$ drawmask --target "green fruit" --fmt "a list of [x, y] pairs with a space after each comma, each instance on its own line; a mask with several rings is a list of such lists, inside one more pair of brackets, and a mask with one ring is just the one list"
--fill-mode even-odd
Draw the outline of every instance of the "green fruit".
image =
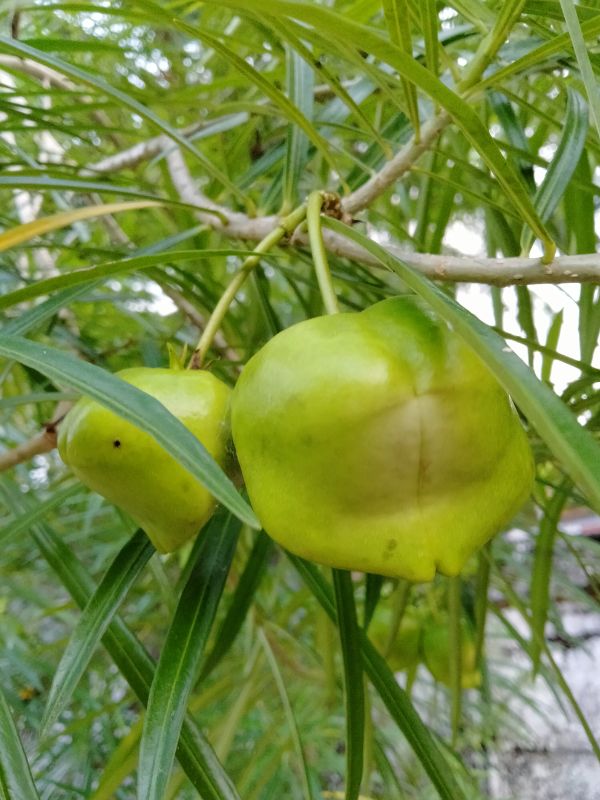
[[[214, 510], [215, 501], [211, 494], [149, 435], [90, 398], [84, 397], [77, 402], [60, 425], [58, 443], [60, 455], [82, 482], [127, 512], [146, 533], [160, 552], [170, 552], [197, 534]], [[218, 463], [224, 463], [228, 433], [229, 388], [207, 371], [154, 369], [141, 367], [124, 370], [116, 374], [122, 379], [156, 398], [194, 434]]]
[[415, 297], [405, 296], [382, 301], [364, 312], [309, 319], [280, 333], [248, 362], [232, 396], [232, 433], [251, 502], [267, 532], [291, 552], [326, 565], [422, 581], [432, 580], [437, 569], [448, 575], [457, 575], [468, 558], [510, 520], [530, 493], [534, 465], [527, 439], [510, 399], [481, 359]]
[[406, 670], [416, 666], [419, 662], [423, 624], [422, 615], [410, 606], [404, 612], [401, 623], [393, 642], [389, 645], [389, 638], [393, 615], [390, 608], [378, 608], [368, 628], [369, 637], [377, 648], [386, 658], [388, 664], [394, 672]]
[[[451, 686], [451, 658], [449, 620], [444, 618], [425, 627], [422, 641], [423, 659], [426, 666], [435, 679], [447, 686]], [[481, 676], [476, 664], [476, 650], [473, 630], [470, 624], [462, 618], [460, 624], [461, 646], [461, 687], [465, 689], [478, 687], [481, 683]]]

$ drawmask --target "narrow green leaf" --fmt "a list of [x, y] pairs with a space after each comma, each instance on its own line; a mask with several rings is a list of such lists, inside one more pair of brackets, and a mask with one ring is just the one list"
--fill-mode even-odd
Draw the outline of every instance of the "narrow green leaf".
[[423, 160], [427, 168], [421, 173], [418, 173], [420, 181], [418, 196], [415, 213], [415, 230], [413, 236], [417, 250], [420, 252], [427, 252], [427, 238], [428, 234], [432, 203], [432, 196], [434, 185], [435, 176], [439, 176], [439, 171], [434, 168], [442, 161], [435, 152], [426, 153]]
[[170, 454], [209, 490], [220, 501], [244, 522], [258, 529], [260, 525], [253, 512], [198, 439], [157, 400], [139, 389], [95, 366], [61, 352], [15, 336], [3, 336], [0, 342], [0, 353], [37, 370], [58, 383], [76, 388], [151, 435]]
[[213, 647], [203, 665], [200, 677], [201, 682], [214, 670], [229, 650], [238, 634], [254, 599], [255, 593], [267, 567], [268, 560], [273, 548], [273, 542], [262, 530], [258, 535], [232, 597], [227, 611], [215, 635]]
[[[466, 800], [465, 795], [458, 785], [446, 760], [439, 749], [432, 735], [417, 713], [405, 691], [401, 688], [383, 657], [378, 652], [364, 633], [360, 632], [360, 638], [364, 668], [392, 718], [405, 737], [433, 784], [442, 800]], [[332, 590], [318, 570], [316, 566], [288, 552], [287, 555], [309, 589], [332, 621], [336, 621], [336, 609]]]
[[[289, 214], [299, 200], [299, 185], [302, 178], [308, 154], [309, 140], [305, 132], [297, 125], [292, 123], [288, 127], [286, 142], [286, 154], [284, 163], [283, 184], [283, 204], [282, 213]], [[314, 75], [313, 71], [297, 52], [288, 46], [286, 50], [286, 76], [287, 94], [290, 100], [298, 109], [301, 114], [309, 121], [313, 121], [314, 95]]]
[[424, 42], [425, 42], [425, 59], [427, 67], [436, 77], [439, 73], [438, 13], [436, 0], [423, 0], [420, 4], [420, 9]]
[[0, 687], [0, 729], [2, 733], [2, 746], [0, 750], [0, 799], [5, 800], [39, 800], [39, 796], [34, 783], [27, 758], [20, 740], [19, 735], [3, 692]]
[[[595, 208], [594, 196], [590, 193], [581, 191], [580, 186], [593, 185], [593, 177], [588, 154], [584, 149], [572, 179], [563, 197], [565, 214], [569, 220], [575, 253], [591, 253], [596, 251]], [[600, 294], [596, 285], [583, 283], [580, 288], [579, 303], [579, 337], [581, 361], [591, 363], [600, 335]]]
[[592, 285], [582, 284], [580, 288], [580, 339], [581, 357], [584, 362], [591, 361], [597, 346], [600, 334], [600, 291], [597, 286]]
[[312, 67], [336, 96], [337, 103], [330, 103], [325, 111], [314, 115], [318, 122], [322, 124], [328, 122], [332, 123], [336, 120], [331, 115], [331, 108], [339, 108], [343, 119], [351, 112], [361, 126], [375, 139], [379, 146], [379, 151], [391, 155], [389, 147], [378, 129], [364, 112], [359, 104], [361, 97], [356, 98], [357, 84], [352, 85], [349, 90], [345, 89], [335, 71], [328, 68], [327, 63], [314, 58], [311, 50], [304, 44], [302, 40], [292, 32], [292, 26], [283, 23], [277, 18], [269, 17], [269, 28], [277, 33], [283, 41], [288, 43], [306, 63]]
[[594, 73], [582, 29], [573, 0], [559, 0], [562, 9], [567, 29], [572, 42], [574, 52], [590, 104], [590, 108], [597, 132], [600, 137], [600, 97], [598, 93], [598, 83]]
[[[530, 649], [528, 641], [506, 617], [500, 610], [496, 604], [491, 604], [490, 609], [499, 620], [509, 633], [511, 640], [515, 642], [528, 657], [530, 657]], [[554, 698], [557, 704], [558, 709], [566, 716], [568, 712], [567, 705], [556, 686], [557, 681], [553, 679], [552, 670], [542, 661], [540, 665], [539, 675], [543, 678], [550, 693]], [[523, 610], [527, 610], [522, 602], [518, 609], [523, 615], [524, 619], [528, 620], [527, 613], [523, 614]], [[511, 588], [505, 592], [510, 598], [515, 591]]]
[[211, 519], [202, 535], [202, 545], [199, 549], [196, 563], [183, 591], [165, 641], [154, 677], [147, 707], [141, 744], [138, 777], [138, 800], [161, 800], [165, 795], [190, 692], [197, 676], [198, 665], [217, 610], [238, 538], [240, 523], [227, 512], [220, 511]]
[[384, 576], [368, 573], [365, 580], [366, 585], [365, 590], [364, 617], [363, 627], [367, 630], [374, 614], [379, 601], [384, 581]]
[[455, 202], [456, 189], [454, 184], [458, 183], [459, 169], [455, 164], [450, 173], [450, 178], [447, 185], [443, 189], [438, 201], [437, 213], [432, 214], [431, 225], [432, 228], [429, 239], [429, 252], [433, 254], [441, 254], [444, 236], [449, 225]]
[[573, 480], [587, 493], [589, 502], [600, 511], [600, 446], [589, 432], [580, 426], [573, 415], [551, 389], [539, 381], [534, 374], [507, 346], [503, 339], [491, 329], [455, 302], [426, 278], [419, 274], [362, 234], [330, 218], [324, 218], [323, 224], [358, 243], [391, 270], [399, 275], [406, 284], [429, 303], [484, 360], [544, 440], [561, 461]]
[[166, 134], [183, 148], [192, 154], [202, 165], [205, 170], [245, 204], [248, 200], [227, 177], [214, 164], [192, 145], [188, 139], [178, 131], [170, 126], [149, 108], [126, 93], [118, 89], [99, 75], [93, 74], [42, 51], [38, 50], [15, 39], [0, 35], [0, 42], [5, 52], [21, 57], [28, 58], [57, 70], [62, 73], [113, 98], [148, 121]]
[[[192, 716], [187, 716], [182, 730], [177, 752], [178, 758], [189, 779], [204, 800], [239, 800], [228, 777]], [[29, 533], [43, 557], [80, 608], [84, 609], [96, 588], [94, 581], [72, 551], [48, 525], [38, 523], [29, 527]], [[155, 667], [154, 661], [120, 618], [116, 616], [110, 624], [102, 640], [115, 663], [142, 704], [147, 703]], [[0, 484], [0, 492], [14, 515], [25, 513], [29, 510], [27, 499], [14, 484], [3, 475]]]
[[[348, 173], [347, 182], [351, 190], [357, 189], [365, 179], [381, 168], [385, 162], [384, 155], [374, 142], [361, 158], [361, 164], [356, 166]], [[382, 136], [391, 143], [403, 144], [409, 139], [410, 131], [409, 120], [402, 114], [394, 114], [390, 119], [381, 129]]]
[[156, 19], [198, 38], [220, 55], [238, 72], [247, 80], [267, 96], [287, 119], [298, 126], [306, 135], [332, 169], [337, 171], [337, 165], [331, 155], [329, 144], [316, 129], [309, 120], [305, 118], [299, 109], [272, 83], [265, 76], [218, 38], [212, 35], [203, 27], [189, 23], [178, 17], [175, 17], [157, 3], [144, 0], [143, 7], [145, 12]]
[[344, 669], [344, 685], [346, 720], [346, 781], [345, 800], [358, 800], [363, 772], [363, 757], [365, 722], [365, 703], [362, 658], [352, 580], [349, 571], [333, 569], [332, 573], [335, 596], [336, 612]]
[[311, 778], [296, 720], [284, 680], [275, 657], [264, 630], [261, 628], [258, 635], [272, 673], [283, 705], [286, 718], [301, 768], [301, 777], [303, 793], [305, 800], [318, 800], [313, 796]]
[[483, 33], [487, 33], [490, 27], [494, 24], [495, 18], [493, 11], [489, 8], [487, 4], [478, 0], [453, 0], [452, 6], [467, 20], [480, 29]]
[[505, 0], [498, 6], [496, 19], [491, 29], [481, 41], [474, 56], [469, 63], [465, 75], [458, 88], [463, 91], [479, 79], [507, 39], [520, 17], [526, 0]]
[[[546, 348], [549, 350], [555, 350], [559, 340], [563, 319], [563, 309], [553, 315], [551, 324], [549, 328], [546, 340]], [[551, 384], [551, 374], [554, 358], [547, 352], [542, 355], [542, 363], [540, 375], [542, 381], [548, 384]]]
[[[600, 380], [600, 370], [592, 366], [588, 363], [575, 359], [539, 343], [534, 343], [533, 348], [544, 355], [546, 355], [553, 360], [567, 364], [579, 370], [586, 375], [596, 376]], [[526, 346], [528, 342], [526, 338], [513, 334], [498, 327], [494, 327], [494, 330], [506, 339], [517, 342]]]
[[144, 718], [140, 718], [130, 728], [127, 734], [121, 739], [116, 747], [112, 752], [103, 770], [99, 783], [89, 800], [113, 800], [117, 796], [117, 791], [123, 782], [130, 774], [134, 773], [137, 766], [139, 742]]
[[[410, 14], [407, 0], [382, 0], [384, 12], [389, 34], [390, 40], [412, 58], [413, 54], [410, 26]], [[420, 131], [420, 125], [417, 94], [414, 84], [402, 75], [401, 79], [407, 107], [407, 114], [417, 138]]]
[[139, 529], [119, 552], [87, 604], [71, 636], [55, 673], [48, 697], [41, 726], [41, 736], [45, 737], [52, 725], [67, 705], [72, 694], [84, 673], [102, 637], [128, 592], [155, 551], [144, 532]]
[[[524, 130], [518, 119], [513, 107], [506, 97], [497, 91], [491, 91], [487, 93], [487, 98], [491, 107], [502, 127], [509, 143], [523, 154], [528, 154], [530, 150], [530, 145]], [[529, 189], [533, 193], [535, 189], [534, 175], [532, 161], [521, 154], [518, 158], [511, 159], [518, 167]]]
[[46, 402], [59, 402], [63, 400], [71, 400], [75, 398], [74, 393], [68, 392], [61, 392], [51, 391], [49, 392], [34, 392], [17, 396], [5, 398], [0, 398], [0, 409], [6, 409], [13, 408], [24, 405], [29, 405], [38, 404]]
[[[527, 0], [525, 7], [525, 12], [529, 15], [536, 17], [550, 18], [560, 21], [564, 19], [560, 5], [559, 0]], [[594, 0], [584, 0], [575, 7], [580, 19], [585, 20], [598, 14], [598, 11], [594, 4]], [[548, 27], [546, 27], [547, 19], [543, 19], [542, 23], [545, 27], [539, 29], [547, 30], [550, 35], [553, 31]]]
[[[533, 49], [525, 55], [516, 59], [506, 66], [492, 72], [484, 79], [475, 84], [470, 88], [468, 96], [480, 93], [483, 89], [504, 84], [508, 79], [531, 68], [537, 68], [551, 57], [564, 52], [568, 52], [572, 47], [572, 42], [569, 33], [553, 35], [550, 41]], [[584, 39], [593, 39], [600, 34], [600, 14], [580, 25], [581, 33]]]
[[534, 318], [533, 304], [530, 291], [527, 286], [516, 286], [517, 304], [517, 320], [525, 336], [527, 343], [529, 365], [533, 370], [534, 360], [534, 352], [537, 341], [537, 330]]
[[8, 293], [0, 298], [0, 310], [31, 299], [47, 294], [58, 289], [68, 288], [96, 281], [117, 275], [139, 270], [145, 270], [169, 262], [200, 260], [231, 255], [247, 257], [252, 251], [226, 249], [228, 250], [204, 250], [172, 251], [167, 254], [147, 255], [128, 258], [103, 263], [96, 266], [75, 270], [38, 281]]
[[[76, 284], [71, 288], [67, 289], [48, 300], [23, 313], [3, 326], [2, 335], [23, 335], [34, 329], [43, 322], [54, 315], [58, 310], [92, 289], [96, 286], [96, 281], [89, 284], [85, 280], [84, 285]], [[160, 241], [148, 247], [134, 252], [133, 258], [151, 255], [157, 252], [163, 252], [167, 249], [196, 234], [200, 230], [196, 227]], [[117, 261], [108, 263], [113, 264], [124, 263]], [[34, 285], [39, 288], [41, 280]], [[0, 309], [4, 300], [0, 298]], [[199, 251], [199, 258], [202, 253], [207, 251]], [[246, 256], [246, 251], [239, 251]], [[186, 251], [173, 251], [181, 253]], [[77, 270], [71, 274], [77, 274]]]
[[76, 178], [55, 178], [40, 172], [39, 175], [24, 174], [26, 175], [13, 174], [0, 176], [0, 188], [52, 190], [108, 193], [134, 197], [154, 202], [158, 205], [170, 205], [188, 209], [199, 210], [215, 216], [223, 222], [223, 214], [212, 209], [201, 207], [166, 197], [161, 197], [151, 193], [144, 192], [138, 189], [113, 183], [88, 180]]
[[[322, 49], [326, 48], [351, 66], [359, 74], [363, 76], [361, 82], [365, 85], [369, 84], [372, 88], [370, 96], [377, 90], [383, 101], [391, 103], [391, 108], [395, 108], [404, 115], [406, 107], [403, 96], [398, 92], [397, 79], [392, 78], [368, 59], [363, 58], [360, 52], [350, 45], [344, 42], [342, 38], [334, 39], [321, 33], [314, 27], [310, 32], [310, 36]], [[305, 26], [301, 23], [287, 17], [285, 23], [291, 26], [301, 35], [301, 31], [305, 31]], [[353, 156], [347, 148], [343, 153], [345, 159]], [[388, 148], [385, 153], [388, 158], [392, 155]]]
[[569, 493], [571, 489], [571, 480], [565, 479], [552, 495], [544, 508], [544, 513], [536, 539], [531, 580], [530, 594], [531, 602], [531, 625], [532, 635], [530, 645], [530, 652], [535, 673], [539, 669], [542, 650], [541, 643], [544, 639], [545, 629], [550, 603], [550, 586], [554, 548], [559, 521], [564, 507], [569, 498]]
[[0, 545], [5, 546], [9, 540], [13, 538], [18, 534], [28, 529], [31, 525], [40, 520], [47, 514], [47, 512], [58, 505], [64, 504], [67, 499], [71, 497], [77, 492], [81, 492], [81, 486], [78, 482], [61, 490], [55, 490], [51, 496], [46, 500], [42, 502], [32, 502], [30, 510], [26, 513], [18, 515], [14, 520], [0, 529]]
[[[577, 167], [585, 145], [588, 129], [588, 106], [580, 94], [568, 87], [565, 121], [559, 145], [542, 182], [535, 193], [534, 204], [542, 222], [547, 222], [560, 202], [567, 187]], [[521, 247], [523, 251], [528, 252], [534, 239], [530, 229], [524, 229], [521, 239]]]
[[6, 323], [0, 330], [0, 335], [25, 335], [53, 316], [62, 308], [97, 285], [93, 283], [67, 289], [44, 302], [25, 312]]

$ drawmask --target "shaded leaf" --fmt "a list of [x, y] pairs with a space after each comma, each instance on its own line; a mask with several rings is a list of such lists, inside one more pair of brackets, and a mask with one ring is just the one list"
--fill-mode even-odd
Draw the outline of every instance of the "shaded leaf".
[[67, 705], [74, 690], [84, 674], [98, 644], [129, 590], [155, 551], [144, 532], [139, 530], [119, 552], [84, 609], [80, 619], [72, 634], [57, 668], [49, 692], [42, 723], [42, 736], [46, 735], [52, 725]]
[[2, 746], [0, 750], [0, 799], [5, 800], [40, 800], [32, 777], [30, 767], [2, 689], [0, 689], [0, 728], [2, 732]]
[[[148, 701], [140, 750], [138, 777], [138, 797], [142, 800], [162, 800], [165, 794], [177, 746], [177, 741], [185, 715], [189, 695], [197, 675], [197, 668], [211, 628], [236, 546], [240, 525], [229, 513], [219, 512], [209, 522], [202, 534], [202, 544], [198, 549], [196, 562], [183, 591], [165, 641], [154, 677]], [[235, 793], [232, 786], [230, 797]]]

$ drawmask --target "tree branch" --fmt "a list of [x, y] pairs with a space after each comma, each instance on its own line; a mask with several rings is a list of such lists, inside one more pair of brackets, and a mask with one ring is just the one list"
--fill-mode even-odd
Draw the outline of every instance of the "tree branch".
[[[31, 60], [9, 55], [0, 55], [0, 68], [20, 72], [36, 79], [44, 86], [54, 86], [62, 90], [75, 91], [76, 84], [56, 70]], [[101, 126], [110, 126], [110, 119], [102, 110], [93, 110], [90, 114]], [[113, 134], [109, 136], [118, 147], [121, 141]], [[90, 97], [82, 96], [83, 103], [92, 102]]]
[[[387, 249], [393, 255], [428, 277], [442, 281], [483, 283], [498, 286], [540, 284], [600, 282], [600, 254], [593, 254], [557, 257], [552, 263], [545, 265], [538, 258], [495, 258], [424, 254], [411, 252], [390, 244]], [[201, 211], [195, 212], [198, 219], [230, 238], [259, 241], [279, 224], [278, 216], [251, 218], [216, 204], [199, 191], [178, 148], [174, 149], [166, 158], [173, 183], [182, 200], [191, 204], [214, 209], [227, 218], [228, 223], [224, 223], [216, 217]], [[328, 230], [323, 230], [326, 247], [333, 254], [371, 266], [381, 266], [372, 255], [344, 237]], [[291, 244], [306, 245], [308, 240], [305, 234], [296, 234]], [[403, 158], [399, 159], [395, 169], [406, 166], [408, 150], [414, 145], [406, 145]], [[432, 128], [428, 135], [434, 135]], [[362, 202], [359, 198], [353, 202]]]
[[[595, 253], [570, 256], [560, 256], [544, 266], [539, 258], [518, 257], [508, 258], [471, 257], [413, 253], [394, 245], [388, 245], [388, 252], [421, 273], [432, 279], [448, 282], [482, 283], [497, 286], [570, 283], [600, 283], [600, 254]], [[372, 256], [355, 244], [329, 231], [324, 231], [325, 243], [331, 253], [371, 266], [381, 266]]]
[[[172, 148], [177, 147], [171, 139], [163, 133], [157, 136], [139, 143], [127, 149], [102, 159], [81, 172], [81, 174], [87, 175], [116, 172], [126, 169], [133, 169], [141, 163], [155, 157]], [[203, 121], [199, 121], [179, 130], [183, 136], [190, 136], [200, 130], [207, 124]]]
[[[551, 264], [543, 265], [538, 258], [494, 258], [428, 254], [418, 254], [391, 244], [388, 248], [389, 252], [428, 277], [442, 281], [483, 283], [497, 286], [543, 284], [600, 282], [600, 255], [596, 254], [557, 257]], [[199, 210], [195, 213], [198, 220], [229, 238], [260, 242], [280, 222], [276, 215], [253, 218], [216, 203], [201, 192], [189, 171], [181, 152], [166, 136], [161, 135], [99, 162], [92, 166], [89, 170], [107, 172], [135, 166], [169, 148], [166, 159], [172, 182], [180, 198], [185, 202], [200, 207], [213, 209], [225, 218], [227, 222]], [[430, 147], [451, 119], [445, 112], [441, 112], [422, 127], [420, 142], [411, 140], [380, 171], [354, 192], [341, 200], [342, 209], [347, 214], [353, 214], [366, 207], [410, 169], [418, 157]], [[325, 244], [331, 253], [370, 266], [381, 266], [369, 253], [343, 237], [330, 231], [324, 231]], [[307, 244], [306, 235], [296, 235], [291, 244], [303, 246]]]
[[57, 427], [73, 404], [68, 401], [61, 401], [56, 407], [52, 420], [44, 425], [42, 432], [36, 435], [27, 441], [9, 450], [0, 453], [0, 472], [7, 470], [38, 455], [52, 451], [57, 445]]
[[[550, 264], [543, 266], [537, 258], [488, 258], [425, 254], [418, 254], [390, 245], [388, 251], [428, 277], [444, 281], [484, 283], [498, 286], [540, 284], [600, 282], [600, 255], [594, 254], [558, 257]], [[165, 151], [172, 182], [182, 200], [195, 205], [213, 209], [223, 216], [227, 222], [201, 211], [195, 213], [200, 221], [230, 238], [259, 242], [278, 224], [279, 218], [272, 215], [254, 219], [215, 203], [199, 191], [178, 147], [165, 135], [160, 135], [101, 160], [85, 170], [85, 174], [114, 172], [133, 167]], [[356, 190], [341, 201], [343, 212], [352, 215], [367, 207], [407, 172], [419, 157], [432, 145], [451, 119], [447, 112], [442, 111], [422, 126], [420, 141], [412, 139], [377, 173]], [[0, 56], [0, 66], [20, 71], [63, 88], [71, 88], [73, 84], [57, 72], [30, 60], [9, 56]], [[372, 256], [353, 243], [330, 231], [324, 231], [325, 242], [329, 252], [371, 266], [379, 266]], [[205, 123], [196, 123], [181, 131], [189, 136]], [[292, 244], [304, 245], [308, 242], [304, 235], [296, 235]]]
[[56, 446], [57, 437], [55, 432], [50, 432], [44, 429], [44, 431], [27, 441], [7, 451], [0, 453], [0, 472], [4, 471], [22, 462], [30, 460], [34, 456], [52, 451]]
[[159, 154], [167, 147], [172, 144], [171, 140], [164, 135], [160, 135], [141, 142], [127, 149], [107, 157], [99, 161], [87, 168], [80, 171], [81, 175], [92, 175], [96, 174], [118, 172], [125, 169], [133, 169], [141, 163], [155, 157]]
[[350, 214], [355, 214], [367, 207], [378, 197], [410, 170], [420, 156], [431, 147], [442, 131], [449, 123], [451, 119], [447, 112], [442, 111], [422, 126], [420, 132], [420, 137], [418, 141], [413, 137], [385, 166], [355, 191], [341, 200], [343, 210]]
[[26, 74], [41, 82], [45, 82], [58, 88], [70, 90], [75, 88], [75, 84], [59, 72], [29, 59], [23, 59], [16, 56], [6, 55], [0, 55], [0, 68], [4, 68]]

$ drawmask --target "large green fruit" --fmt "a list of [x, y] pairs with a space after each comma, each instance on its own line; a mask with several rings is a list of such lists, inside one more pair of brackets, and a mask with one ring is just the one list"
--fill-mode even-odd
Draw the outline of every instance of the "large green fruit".
[[323, 564], [422, 581], [431, 580], [437, 570], [455, 576], [470, 556], [509, 521], [530, 493], [533, 475], [532, 455], [523, 429], [507, 394], [480, 358], [446, 325], [413, 296], [383, 300], [362, 313], [321, 317], [302, 322], [278, 334], [248, 362], [232, 396], [232, 433], [250, 499], [266, 531], [291, 552]]
[[[60, 425], [58, 443], [60, 455], [83, 483], [126, 511], [147, 534], [160, 552], [170, 552], [195, 535], [214, 510], [215, 501], [211, 494], [149, 435], [90, 398], [84, 397], [77, 402]], [[156, 398], [194, 434], [218, 463], [223, 464], [229, 432], [228, 416], [230, 389], [207, 371], [156, 369], [142, 367], [123, 370], [117, 374], [122, 379]]]

